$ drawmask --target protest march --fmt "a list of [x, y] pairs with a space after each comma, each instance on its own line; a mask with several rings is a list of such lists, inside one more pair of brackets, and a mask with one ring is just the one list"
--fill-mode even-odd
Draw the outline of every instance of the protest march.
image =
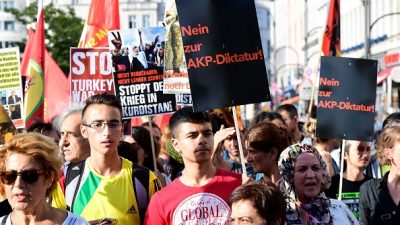
[[[30, 6], [38, 8], [34, 24], [28, 28], [22, 46], [0, 46], [0, 224], [139, 225], [228, 225], [232, 224], [279, 225], [323, 224], [328, 225], [355, 225], [400, 224], [400, 115], [398, 111], [399, 79], [396, 71], [397, 59], [395, 53], [381, 61], [376, 52], [377, 45], [388, 38], [386, 34], [374, 39], [372, 28], [380, 19], [399, 14], [394, 12], [378, 17], [379, 1], [364, 0], [366, 23], [366, 54], [347, 54], [360, 49], [345, 42], [350, 40], [348, 20], [351, 7], [362, 7], [357, 4], [338, 0], [310, 1], [303, 3], [289, 1], [235, 0], [173, 0], [157, 1], [159, 22], [150, 24], [145, 3], [117, 0], [90, 1], [85, 9], [85, 18], [80, 38], [73, 46], [56, 46], [68, 49], [68, 72], [61, 65], [48, 39], [55, 32], [49, 28], [51, 10], [39, 0]], [[16, 4], [2, 2], [0, 11], [12, 13]], [[305, 27], [300, 31], [290, 25], [291, 16]], [[301, 47], [293, 47], [297, 36], [301, 37]], [[318, 19], [312, 17], [311, 11], [318, 11]], [[140, 14], [124, 15], [134, 9]], [[394, 7], [400, 4], [395, 0], [390, 0]], [[289, 34], [276, 37], [283, 30]], [[304, 57], [299, 55], [300, 48], [305, 52]], [[317, 50], [309, 55], [309, 49]]]

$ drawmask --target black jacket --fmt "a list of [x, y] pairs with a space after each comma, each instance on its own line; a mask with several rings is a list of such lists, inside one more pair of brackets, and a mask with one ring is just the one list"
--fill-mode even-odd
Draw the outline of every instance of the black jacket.
[[8, 201], [9, 200], [5, 200], [1, 202], [0, 203], [0, 217], [5, 216], [3, 215], [7, 215], [12, 212], [12, 209]]
[[360, 225], [378, 225], [382, 224], [389, 225], [400, 225], [400, 204], [396, 206], [391, 197], [387, 186], [388, 172], [384, 176], [382, 179], [372, 179], [364, 183], [360, 188], [360, 201], [359, 205], [360, 215]]

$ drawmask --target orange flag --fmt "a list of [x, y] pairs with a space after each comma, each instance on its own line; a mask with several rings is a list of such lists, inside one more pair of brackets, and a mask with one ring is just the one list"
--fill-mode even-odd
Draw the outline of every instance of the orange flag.
[[95, 47], [108, 47], [108, 41], [107, 32], [110, 30], [115, 30], [120, 29], [119, 6], [119, 0], [108, 0], [96, 1], [91, 1], [91, 3], [89, 14], [85, 24], [83, 30], [78, 46], [79, 47], [88, 47], [86, 48]]
[[25, 112], [24, 114], [26, 118], [25, 121], [25, 126], [29, 127], [35, 119], [39, 119], [43, 120], [44, 116], [44, 104], [43, 106], [44, 98], [44, 54], [45, 50], [44, 37], [44, 17], [43, 2], [40, 0], [38, 2], [38, 9], [37, 28], [30, 47], [29, 62], [26, 77], [27, 75], [25, 86], [25, 99], [24, 106]]
[[325, 30], [323, 37], [322, 44], [322, 51], [324, 56], [339, 56], [341, 55], [340, 32], [340, 0], [330, 0], [330, 4], [328, 13], [328, 17]]

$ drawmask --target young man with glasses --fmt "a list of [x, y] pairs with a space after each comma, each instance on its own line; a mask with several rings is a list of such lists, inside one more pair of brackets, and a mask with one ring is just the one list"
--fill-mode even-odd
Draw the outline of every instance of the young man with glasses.
[[132, 163], [118, 155], [117, 148], [122, 135], [122, 126], [121, 122], [122, 116], [121, 104], [118, 98], [115, 96], [103, 93], [89, 97], [82, 112], [82, 119], [81, 132], [83, 137], [88, 139], [90, 147], [90, 157], [86, 159], [83, 172], [77, 179], [70, 184], [74, 191], [67, 192], [72, 189], [67, 186], [65, 195], [67, 208], [91, 222], [105, 217], [118, 220], [118, 224], [140, 224], [143, 219], [142, 210], [143, 205], [139, 205], [140, 199], [148, 199], [160, 188], [160, 184], [157, 178], [152, 172], [148, 171], [148, 184], [148, 193], [144, 191], [134, 190], [137, 185], [133, 185]]

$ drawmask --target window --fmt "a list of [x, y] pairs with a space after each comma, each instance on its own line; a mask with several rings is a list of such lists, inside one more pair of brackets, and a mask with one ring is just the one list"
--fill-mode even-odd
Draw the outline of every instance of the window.
[[16, 42], [10, 41], [6, 41], [4, 42], [5, 44], [5, 48], [13, 47], [17, 47], [18, 45], [18, 43]]
[[4, 9], [14, 8], [14, 1], [8, 0], [0, 0], [0, 10], [6, 10]]
[[71, 0], [71, 4], [74, 5], [75, 5], [79, 4], [79, 0]]
[[148, 15], [143, 15], [142, 18], [142, 27], [150, 27], [150, 16]]
[[4, 24], [4, 30], [9, 31], [14, 31], [15, 29], [15, 22], [13, 21], [5, 21]]
[[130, 15], [128, 18], [129, 24], [129, 28], [136, 28], [137, 26], [136, 15]]

